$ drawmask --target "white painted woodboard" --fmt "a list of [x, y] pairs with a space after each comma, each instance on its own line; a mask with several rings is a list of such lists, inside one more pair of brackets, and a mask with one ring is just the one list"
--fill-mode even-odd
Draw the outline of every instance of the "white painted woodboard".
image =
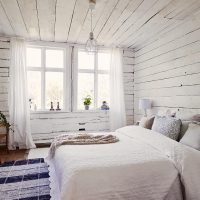
[[[166, 33], [156, 39], [149, 42], [136, 49], [134, 61], [134, 121], [140, 119], [143, 114], [143, 111], [138, 109], [139, 99], [144, 98], [152, 99], [152, 108], [149, 112], [149, 114], [155, 114], [163, 110], [173, 110], [177, 112], [181, 111], [196, 114], [200, 112], [200, 37], [199, 39], [200, 32], [200, 21], [196, 18], [189, 18], [182, 20], [179, 25], [173, 28]], [[193, 16], [200, 16], [196, 14]]]

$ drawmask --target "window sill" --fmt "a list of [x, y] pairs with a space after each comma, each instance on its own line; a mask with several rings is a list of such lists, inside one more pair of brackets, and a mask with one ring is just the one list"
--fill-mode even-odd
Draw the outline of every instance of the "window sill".
[[110, 111], [108, 110], [103, 110], [97, 109], [95, 110], [81, 110], [71, 111], [73, 112], [69, 111], [62, 110], [58, 111], [54, 110], [55, 111], [45, 110], [31, 111], [30, 113], [32, 114], [30, 115], [35, 114], [50, 114], [65, 113], [107, 113]]

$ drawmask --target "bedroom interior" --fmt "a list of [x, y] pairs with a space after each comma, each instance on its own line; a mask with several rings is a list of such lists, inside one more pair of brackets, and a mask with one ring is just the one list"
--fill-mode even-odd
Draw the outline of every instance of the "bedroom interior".
[[200, 0], [59, 0], [0, 0], [0, 200], [33, 200], [37, 199], [46, 200], [109, 200], [113, 199], [130, 200], [200, 200], [200, 151], [200, 4]]

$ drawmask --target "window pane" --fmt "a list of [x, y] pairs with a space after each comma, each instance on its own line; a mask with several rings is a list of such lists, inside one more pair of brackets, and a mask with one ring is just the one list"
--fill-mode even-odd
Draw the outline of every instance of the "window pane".
[[41, 49], [37, 48], [27, 48], [27, 56], [26, 60], [28, 68], [29, 67], [41, 67]]
[[46, 67], [57, 68], [63, 68], [63, 64], [64, 58], [63, 50], [58, 50], [48, 49], [50, 50], [46, 50]]
[[32, 104], [31, 105], [31, 109], [34, 110], [35, 108], [35, 104], [37, 109], [41, 109], [41, 72], [32, 71], [28, 71], [27, 73], [28, 87], [28, 96], [29, 94], [28, 98], [31, 99]]
[[94, 54], [89, 54], [85, 52], [81, 51], [79, 51], [78, 54], [78, 68], [81, 69], [94, 69]]
[[109, 107], [110, 98], [109, 100], [110, 97], [109, 96], [109, 75], [107, 74], [99, 74], [98, 77], [98, 107], [101, 107], [103, 101], [106, 101]]
[[46, 109], [50, 109], [51, 103], [52, 102], [53, 102], [54, 108], [55, 110], [57, 106], [57, 102], [61, 103], [60, 104], [60, 108], [63, 109], [63, 73], [61, 72], [46, 72], [46, 100], [45, 105]]
[[94, 74], [90, 73], [79, 73], [78, 76], [78, 103], [77, 101], [78, 105], [78, 109], [84, 109], [83, 100], [83, 98], [87, 96], [88, 95], [90, 95], [92, 99], [92, 104], [90, 106], [91, 109], [95, 108], [94, 107]]
[[103, 70], [109, 70], [110, 66], [110, 54], [108, 53], [98, 53], [98, 69]]

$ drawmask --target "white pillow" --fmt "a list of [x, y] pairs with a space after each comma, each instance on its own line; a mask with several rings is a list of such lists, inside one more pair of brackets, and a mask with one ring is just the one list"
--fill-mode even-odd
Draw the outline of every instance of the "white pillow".
[[182, 121], [180, 132], [178, 140], [180, 141], [182, 139], [188, 128], [190, 123], [192, 123], [192, 121]]
[[199, 150], [200, 150], [200, 125], [194, 123], [190, 123], [188, 128], [185, 134], [181, 140], [180, 139], [180, 143], [181, 143], [196, 149]]
[[153, 131], [160, 133], [174, 140], [177, 140], [179, 136], [181, 124], [181, 120], [173, 117], [165, 116], [156, 116], [154, 120], [154, 122], [152, 128]]

